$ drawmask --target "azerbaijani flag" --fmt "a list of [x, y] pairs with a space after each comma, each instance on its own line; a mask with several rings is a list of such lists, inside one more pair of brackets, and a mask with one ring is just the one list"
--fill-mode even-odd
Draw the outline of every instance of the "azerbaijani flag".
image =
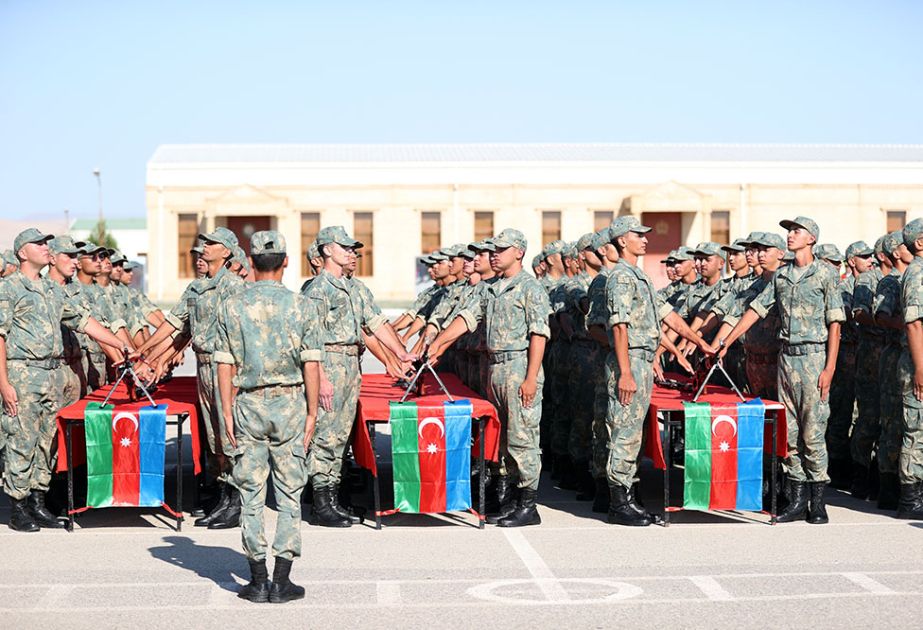
[[166, 417], [167, 406], [144, 407], [139, 410], [128, 407], [101, 406], [99, 402], [89, 402], [85, 412], [85, 424], [87, 455], [87, 506], [96, 508], [115, 506], [164, 506], [164, 468]]
[[707, 403], [685, 403], [685, 455], [684, 508], [702, 510], [762, 510], [762, 473], [765, 408], [760, 398], [744, 403], [739, 403], [734, 407], [713, 407]]
[[392, 435], [392, 451], [395, 511], [407, 513], [437, 513], [466, 510], [471, 507], [470, 464], [472, 406], [468, 399], [432, 405], [419, 405], [414, 402], [390, 403], [390, 423]]

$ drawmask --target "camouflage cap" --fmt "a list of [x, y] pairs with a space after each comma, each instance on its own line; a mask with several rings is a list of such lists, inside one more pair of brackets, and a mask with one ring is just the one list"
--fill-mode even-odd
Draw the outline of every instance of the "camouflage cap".
[[232, 249], [239, 244], [236, 234], [227, 228], [223, 227], [218, 227], [213, 232], [206, 234], [199, 234], [198, 238], [204, 242], [218, 243], [223, 245], [229, 249]]
[[78, 249], [78, 256], [91, 256], [96, 253], [102, 251], [108, 253], [108, 249], [103, 246], [90, 242], [79, 241], [75, 243]]
[[752, 231], [745, 239], [740, 239], [742, 244], [746, 248], [752, 247], [757, 244], [757, 240], [767, 233], [759, 231]]
[[875, 254], [883, 254], [883, 242], [886, 235], [883, 235], [877, 239], [873, 247]]
[[344, 227], [338, 225], [336, 226], [329, 226], [321, 229], [316, 237], [316, 241], [319, 246], [332, 243], [336, 243], [344, 247], [350, 247], [356, 249], [363, 248], [363, 243], [349, 236]]
[[786, 241], [781, 235], [769, 232], [760, 232], [758, 237], [753, 240], [751, 244], [767, 247], [774, 247], [783, 251], [787, 251]]
[[845, 257], [847, 260], [856, 256], [862, 257], [874, 255], [874, 249], [865, 242], [860, 240], [852, 243], [846, 249]]
[[527, 241], [523, 233], [518, 230], [511, 228], [505, 228], [496, 236], [490, 239], [491, 244], [498, 249], [503, 249], [513, 247], [525, 251], [527, 248]]
[[545, 246], [542, 251], [542, 255], [547, 258], [549, 256], [556, 254], [562, 254], [566, 244], [563, 240], [558, 239], [553, 241], [552, 241]]
[[13, 252], [17, 254], [24, 245], [34, 243], [45, 243], [54, 238], [54, 236], [44, 234], [36, 228], [32, 227], [21, 232], [14, 238]]
[[577, 250], [581, 251], [589, 249], [595, 249], [594, 245], [594, 241], [595, 233], [591, 232], [583, 235], [577, 240], [576, 245]]
[[306, 252], [306, 256], [308, 260], [321, 257], [316, 240], [311, 243], [308, 247]]
[[48, 242], [49, 250], [54, 254], [63, 254], [74, 255], [78, 254], [79, 250], [75, 242], [71, 236], [66, 235], [62, 235], [54, 238]]
[[902, 231], [898, 230], [890, 233], [883, 238], [883, 252], [889, 256], [893, 256], [894, 252], [903, 244], [903, 240]]
[[665, 258], [659, 261], [662, 263], [668, 264], [673, 263], [677, 260], [675, 258], [676, 250], [671, 250]]
[[609, 227], [610, 239], [613, 240], [630, 232], [642, 234], [649, 232], [652, 228], [642, 225], [638, 218], [632, 215], [623, 215], [613, 220]]
[[129, 260], [124, 263], [123, 268], [126, 272], [132, 272], [142, 267], [139, 262]]
[[478, 253], [484, 251], [494, 251], [496, 249], [489, 239], [479, 240], [468, 245], [468, 249], [474, 252]]
[[459, 255], [463, 258], [467, 260], [473, 260], [476, 256], [474, 250], [470, 249], [470, 246], [465, 246], [461, 251]]
[[12, 249], [7, 249], [2, 252], [2, 260], [4, 264], [10, 265], [19, 266], [19, 261]]
[[543, 260], [542, 256], [540, 254], [533, 257], [532, 262], [532, 267], [533, 269], [538, 267], [542, 264]]
[[441, 250], [437, 250], [429, 254], [429, 258], [433, 261], [434, 264], [438, 262], [450, 260], [448, 256], [440, 251]]
[[238, 245], [232, 249], [232, 255], [229, 260], [233, 263], [239, 263], [243, 268], [249, 272], [250, 268], [249, 260], [245, 251]]
[[201, 240], [197, 240], [195, 245], [190, 249], [190, 253], [196, 254], [200, 256], [204, 253], [204, 246]]
[[440, 251], [450, 258], [461, 257], [468, 248], [467, 244], [461, 244], [457, 243], [446, 247], [442, 247]]
[[611, 240], [609, 237], [609, 231], [608, 227], [607, 227], [597, 231], [593, 234], [593, 249], [598, 250], [611, 242]]
[[798, 216], [792, 220], [786, 220], [780, 221], [779, 225], [787, 230], [791, 230], [792, 228], [801, 227], [817, 239], [819, 238], [819, 227], [815, 221], [805, 216]]
[[693, 256], [706, 257], [716, 255], [726, 260], [727, 254], [719, 243], [715, 242], [702, 242], [696, 246], [693, 252]]
[[127, 257], [118, 249], [111, 249], [110, 252], [110, 260], [114, 265], [118, 265], [123, 264], [127, 261]]
[[844, 259], [843, 255], [835, 244], [826, 243], [814, 247], [814, 255], [819, 258], [829, 261], [841, 263]]
[[915, 241], [923, 236], [923, 219], [917, 218], [906, 224], [902, 230], [902, 235], [905, 246], [911, 247]]
[[731, 244], [722, 246], [722, 250], [729, 253], [731, 252], [742, 253], [746, 250], [746, 244], [745, 239], [739, 238], [734, 240]]
[[686, 246], [682, 246], [672, 252], [672, 258], [678, 262], [689, 261], [693, 260], [693, 251], [691, 247]]
[[286, 242], [284, 236], [279, 232], [275, 230], [268, 230], [254, 233], [251, 237], [250, 242], [250, 249], [251, 255], [257, 255], [279, 253], [286, 253]]
[[568, 242], [563, 252], [562, 251], [562, 256], [571, 259], [577, 259], [578, 255], [578, 250], [576, 246], [576, 242]]

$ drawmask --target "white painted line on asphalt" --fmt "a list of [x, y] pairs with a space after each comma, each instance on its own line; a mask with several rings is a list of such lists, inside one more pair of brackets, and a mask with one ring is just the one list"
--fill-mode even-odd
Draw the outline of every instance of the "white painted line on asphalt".
[[716, 579], [711, 576], [700, 575], [690, 577], [689, 580], [705, 594], [709, 600], [716, 601], [730, 601], [734, 599], [732, 595], [720, 585]]
[[221, 582], [213, 585], [209, 592], [207, 608], [219, 607], [226, 604], [231, 598], [235, 598], [242, 585], [237, 582]]
[[862, 588], [874, 594], [892, 594], [894, 590], [875, 580], [864, 573], [854, 572], [848, 572], [841, 574], [847, 579]]
[[557, 580], [552, 571], [534, 548], [518, 530], [506, 529], [504, 534], [510, 544], [528, 570], [547, 599], [552, 602], [569, 600], [569, 596], [566, 591]]
[[38, 610], [47, 609], [53, 609], [58, 607], [61, 602], [77, 588], [77, 584], [57, 584], [51, 586], [42, 596], [35, 601], [34, 608]]
[[379, 606], [400, 606], [402, 602], [401, 586], [400, 582], [390, 581], [378, 581], [376, 584], [376, 600]]

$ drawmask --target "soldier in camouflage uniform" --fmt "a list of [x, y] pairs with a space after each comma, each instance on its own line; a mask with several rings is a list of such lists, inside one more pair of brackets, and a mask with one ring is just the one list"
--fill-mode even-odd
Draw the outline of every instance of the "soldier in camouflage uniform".
[[[473, 338], [470, 351], [469, 366], [469, 386], [481, 396], [486, 397], [489, 386], [488, 375], [488, 358], [486, 340], [486, 326], [483, 321], [478, 324], [477, 329], [471, 334]], [[475, 254], [474, 269], [481, 279], [479, 284], [492, 283], [496, 281], [497, 275], [490, 265], [490, 253], [495, 250], [488, 240], [476, 242], [469, 246]], [[472, 296], [482, 294], [481, 290], [472, 293]], [[467, 304], [467, 299], [461, 307]]]
[[[233, 449], [235, 485], [240, 489], [242, 505], [241, 529], [242, 545], [251, 568], [251, 580], [237, 595], [252, 602], [282, 602], [303, 598], [305, 590], [288, 579], [293, 560], [301, 555], [301, 494], [307, 482], [306, 455], [315, 427], [318, 407], [319, 363], [324, 355], [315, 324], [319, 315], [311, 311], [314, 304], [284, 287], [281, 281], [288, 260], [285, 240], [276, 230], [253, 233], [250, 244], [256, 283], [224, 301], [218, 311], [217, 340], [214, 353], [227, 440]], [[275, 562], [271, 587], [268, 580], [263, 522], [267, 480], [271, 473], [278, 514], [272, 552]]]
[[501, 506], [499, 513], [488, 517], [488, 522], [504, 527], [516, 527], [539, 524], [541, 519], [536, 507], [537, 493], [541, 468], [540, 433], [543, 382], [542, 359], [545, 343], [550, 333], [548, 325], [550, 310], [546, 294], [536, 279], [523, 269], [522, 262], [527, 246], [526, 238], [516, 229], [505, 229], [489, 241], [494, 250], [490, 254], [491, 265], [499, 277], [495, 282], [483, 284], [476, 295], [471, 297], [463, 310], [435, 340], [430, 355], [436, 359], [462, 334], [476, 330], [481, 321], [485, 322], [490, 367], [488, 399], [497, 407], [503, 431], [501, 435], [501, 464], [509, 475], [518, 478], [519, 499], [514, 504], [512, 500]]
[[[552, 317], [549, 321], [551, 335], [546, 344], [543, 360], [543, 373], [545, 377], [540, 435], [542, 441], [541, 446], [544, 453], [543, 458], [550, 464], [553, 479], [560, 477], [560, 473], [554, 470], [554, 464], [550, 446], [552, 431], [552, 419], [555, 414], [555, 406], [556, 402], [550, 394], [552, 388], [558, 358], [561, 348], [557, 347], [560, 339], [560, 334], [556, 317]], [[563, 240], [558, 239], [547, 244], [542, 250], [541, 255], [544, 261], [546, 271], [540, 282], [548, 295], [551, 305], [551, 295], [566, 278], [563, 255], [566, 244]]]
[[[782, 347], [779, 357], [778, 388], [787, 413], [788, 453], [784, 465], [791, 483], [791, 502], [779, 516], [777, 521], [786, 522], [803, 519], [807, 512], [808, 523], [819, 524], [828, 522], [824, 499], [824, 487], [828, 481], [825, 434], [829, 413], [829, 389], [835, 369], [840, 337], [840, 326], [845, 317], [836, 274], [829, 265], [815, 259], [811, 249], [819, 234], [818, 225], [809, 218], [801, 216], [780, 222], [781, 227], [789, 230], [787, 244], [795, 256], [794, 264], [781, 268], [732, 331], [727, 340], [730, 344], [776, 306], [782, 323], [781, 333]], [[810, 482], [810, 501], [806, 490]]]
[[[73, 277], [76, 272], [78, 250], [72, 238], [68, 236], [58, 236], [47, 243], [52, 259], [47, 278], [53, 282], [53, 288], [66, 302], [77, 298], [80, 284], [73, 281]], [[86, 395], [86, 374], [82, 366], [82, 350], [76, 334], [65, 325], [61, 324], [61, 332], [64, 349], [64, 385], [61, 391], [59, 407], [66, 407]], [[106, 325], [105, 319], [91, 313], [101, 324]]]
[[923, 219], [916, 219], [906, 224], [902, 231], [903, 241], [914, 258], [903, 274], [901, 282], [901, 306], [907, 337], [907, 347], [902, 349], [899, 367], [899, 375], [902, 388], [903, 412], [902, 440], [898, 468], [900, 487], [900, 498], [896, 516], [905, 519], [923, 520], [923, 380], [918, 375], [923, 373]]
[[2, 256], [0, 256], [0, 279], [5, 278], [16, 272], [19, 268], [19, 262], [12, 250], [3, 250]]
[[[466, 260], [465, 252], [469, 251], [467, 244], [457, 244], [444, 248], [439, 251], [448, 257], [448, 275], [444, 289], [435, 303], [426, 319], [426, 325], [420, 339], [413, 349], [414, 354], [422, 354], [436, 336], [449, 322], [449, 318], [455, 309], [460, 305], [470, 289], [464, 270]], [[443, 357], [439, 367], [439, 371], [455, 371], [456, 367], [455, 360], [459, 352], [466, 352], [466, 347], [462, 347]]]
[[60, 407], [61, 391], [65, 384], [64, 349], [60, 325], [83, 332], [98, 341], [119, 348], [123, 342], [83, 310], [79, 310], [54, 287], [52, 281], [41, 277], [40, 272], [52, 260], [46, 243], [53, 238], [31, 227], [16, 236], [13, 248], [20, 262], [20, 270], [0, 283], [0, 395], [3, 401], [3, 414], [0, 418], [0, 428], [5, 436], [3, 487], [11, 502], [10, 528], [19, 531], [37, 531], [39, 527], [54, 528], [63, 527], [45, 506], [45, 494], [48, 490], [55, 459], [56, 414]]
[[331, 527], [350, 527], [354, 522], [336, 501], [344, 457], [355, 418], [361, 378], [359, 352], [363, 331], [374, 336], [404, 364], [415, 359], [406, 352], [396, 334], [374, 303], [369, 292], [362, 290], [356, 282], [343, 276], [344, 271], [356, 258], [355, 250], [363, 244], [350, 237], [342, 226], [324, 227], [317, 236], [317, 244], [325, 266], [305, 292], [306, 308], [317, 313], [320, 336], [325, 349], [321, 372], [320, 411], [308, 458], [308, 469], [313, 489], [314, 502], [311, 523]]
[[608, 386], [608, 404], [606, 421], [610, 435], [607, 471], [610, 499], [608, 517], [609, 523], [632, 526], [651, 525], [652, 517], [638, 505], [631, 489], [636, 479], [644, 426], [653, 388], [653, 364], [661, 339], [661, 324], [665, 324], [709, 354], [713, 354], [709, 345], [691, 330], [670, 305], [658, 297], [649, 278], [637, 265], [639, 257], [645, 255], [647, 244], [646, 234], [651, 228], [644, 226], [632, 215], [617, 217], [610, 226], [609, 237], [616, 245], [620, 257], [606, 281], [607, 327], [612, 330], [613, 347], [606, 357], [606, 375]]
[[891, 258], [892, 269], [879, 283], [873, 306], [875, 322], [884, 329], [885, 345], [881, 352], [879, 378], [881, 394], [880, 407], [881, 431], [878, 439], [878, 462], [880, 477], [880, 485], [877, 503], [878, 509], [893, 510], [898, 507], [900, 487], [897, 473], [901, 444], [901, 432], [903, 421], [902, 391], [898, 368], [902, 351], [908, 347], [901, 308], [901, 278], [913, 258], [903, 241], [902, 231], [896, 231], [887, 235], [883, 242], [883, 252]]
[[849, 275], [840, 282], [838, 286], [847, 320], [842, 326], [840, 348], [837, 359], [837, 366], [831, 386], [830, 403], [830, 417], [826, 436], [828, 452], [830, 460], [829, 471], [832, 487], [840, 489], [849, 489], [852, 479], [852, 459], [850, 449], [850, 436], [855, 408], [855, 386], [858, 334], [858, 326], [853, 317], [853, 294], [857, 277], [871, 268], [872, 255], [874, 250], [863, 241], [856, 241], [848, 246], [845, 257]]

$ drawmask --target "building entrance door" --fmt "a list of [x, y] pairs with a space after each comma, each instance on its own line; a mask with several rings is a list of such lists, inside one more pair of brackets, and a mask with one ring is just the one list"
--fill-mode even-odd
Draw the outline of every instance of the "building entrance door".
[[664, 267], [661, 262], [670, 251], [679, 247], [682, 243], [682, 212], [649, 212], [642, 214], [641, 220], [643, 224], [653, 228], [647, 235], [648, 241], [647, 252], [643, 260], [643, 269], [652, 280], [655, 288], [661, 288], [668, 283]]
[[250, 252], [250, 238], [255, 232], [269, 230], [271, 229], [271, 217], [267, 216], [230, 216], [225, 218], [225, 226], [238, 236], [240, 246], [248, 256]]

